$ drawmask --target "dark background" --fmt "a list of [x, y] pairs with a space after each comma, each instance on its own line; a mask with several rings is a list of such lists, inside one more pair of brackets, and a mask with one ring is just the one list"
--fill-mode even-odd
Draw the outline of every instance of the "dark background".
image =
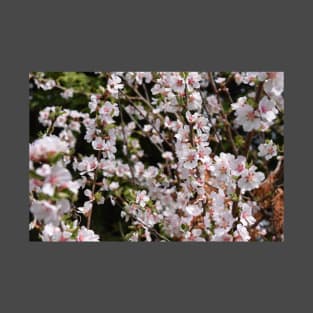
[[[147, 311], [158, 312], [172, 310], [185, 312], [203, 310], [255, 312], [310, 309], [312, 305], [311, 289], [312, 269], [311, 148], [312, 119], [311, 92], [312, 48], [310, 44], [312, 24], [309, 1], [288, 2], [264, 0], [260, 2], [240, 1], [207, 2], [201, 1], [117, 1], [108, 3], [93, 1], [55, 1], [47, 3], [40, 1], [17, 2], [13, 0], [1, 2], [0, 19], [2, 70], [0, 77], [2, 94], [1, 159], [3, 178], [1, 188], [3, 217], [1, 230], [3, 246], [1, 257], [2, 306], [12, 311], [27, 309], [34, 312], [52, 312], [68, 310], [79, 312], [112, 310], [117, 311]], [[284, 243], [248, 244], [186, 244], [174, 243], [164, 244], [110, 243], [73, 245], [32, 243], [28, 241], [28, 203], [27, 199], [28, 183], [28, 72], [32, 71], [163, 70], [183, 69], [188, 70], [261, 70], [286, 71], [285, 166], [286, 222]]]

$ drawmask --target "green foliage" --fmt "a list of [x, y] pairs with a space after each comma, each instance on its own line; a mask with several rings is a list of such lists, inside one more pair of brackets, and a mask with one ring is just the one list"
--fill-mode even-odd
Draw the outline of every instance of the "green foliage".
[[238, 148], [242, 148], [245, 144], [245, 138], [241, 135], [236, 135], [234, 141], [235, 139], [235, 143]]

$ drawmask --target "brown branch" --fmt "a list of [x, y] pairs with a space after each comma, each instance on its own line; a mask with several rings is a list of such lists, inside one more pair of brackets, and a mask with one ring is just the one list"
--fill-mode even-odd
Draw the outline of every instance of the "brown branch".
[[252, 140], [255, 134], [255, 131], [253, 130], [250, 132], [249, 132], [246, 138], [246, 139], [243, 151], [243, 155], [246, 157], [247, 157]]
[[169, 141], [165, 138], [164, 137], [151, 121], [149, 121], [148, 117], [143, 114], [136, 106], [131, 100], [128, 96], [128, 95], [122, 92], [126, 99], [129, 100], [129, 101], [134, 109], [146, 120], [150, 123], [152, 127], [158, 134], [163, 141], [173, 150], [174, 150], [174, 148], [172, 144], [168, 142]]

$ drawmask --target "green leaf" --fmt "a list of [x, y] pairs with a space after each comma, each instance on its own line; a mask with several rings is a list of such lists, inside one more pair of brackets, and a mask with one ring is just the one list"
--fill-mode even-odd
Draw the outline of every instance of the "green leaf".
[[103, 195], [102, 196], [102, 192], [99, 191], [95, 193], [95, 198], [96, 202], [100, 201]]
[[235, 138], [235, 142], [236, 146], [240, 148], [244, 146], [245, 142], [245, 140], [243, 136], [241, 135], [236, 135]]

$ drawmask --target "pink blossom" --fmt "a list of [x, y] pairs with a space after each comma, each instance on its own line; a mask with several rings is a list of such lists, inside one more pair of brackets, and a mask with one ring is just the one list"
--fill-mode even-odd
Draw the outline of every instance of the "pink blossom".
[[95, 111], [99, 103], [98, 98], [96, 95], [91, 95], [90, 98], [90, 102], [88, 104], [89, 108], [91, 113]]
[[95, 234], [93, 230], [88, 229], [84, 226], [82, 226], [79, 230], [77, 236], [76, 241], [83, 242], [95, 242], [99, 241], [99, 235]]
[[233, 110], [237, 110], [241, 108], [244, 108], [247, 104], [247, 97], [245, 96], [243, 97], [239, 97], [237, 100], [237, 102], [231, 104], [231, 106]]
[[262, 172], [256, 172], [257, 167], [253, 165], [248, 169], [246, 169], [242, 172], [241, 177], [238, 181], [238, 186], [242, 189], [243, 193], [245, 191], [249, 191], [258, 187], [259, 187], [260, 183], [264, 180], [265, 176]]
[[136, 203], [138, 203], [141, 207], [145, 207], [146, 204], [149, 200], [149, 196], [148, 198], [146, 190], [144, 190], [140, 192], [137, 192], [136, 199]]
[[62, 231], [60, 227], [56, 226], [53, 224], [50, 223], [45, 225], [40, 237], [42, 241], [62, 242], [73, 241], [73, 239], [71, 239], [72, 233], [69, 231], [68, 230]]
[[232, 173], [232, 175], [239, 176], [240, 176], [243, 171], [245, 170], [246, 166], [246, 157], [242, 156], [239, 156], [235, 159], [231, 160], [230, 164]]
[[266, 160], [268, 160], [272, 158], [277, 155], [277, 148], [275, 144], [274, 144], [272, 140], [269, 141], [269, 142], [262, 144], [259, 145], [258, 150], [259, 148], [258, 156], [263, 157], [265, 157]]
[[42, 192], [46, 194], [51, 196], [54, 194], [55, 188], [56, 187], [66, 187], [66, 184], [71, 181], [72, 178], [70, 172], [65, 168], [59, 165], [56, 165], [52, 167], [46, 164], [36, 170], [37, 173], [45, 178], [43, 183]]
[[192, 169], [196, 167], [197, 165], [198, 160], [198, 156], [197, 151], [192, 149], [189, 149], [185, 151], [181, 159], [183, 162], [183, 164], [184, 168], [188, 169]]
[[185, 210], [189, 215], [193, 216], [197, 216], [201, 214], [202, 214], [203, 210], [203, 208], [201, 206], [197, 205], [187, 205], [185, 209]]
[[109, 79], [108, 78], [107, 89], [111, 95], [115, 98], [119, 97], [118, 96], [119, 90], [123, 89], [124, 87], [124, 85], [120, 82], [122, 82], [120, 77], [114, 74], [113, 73]]
[[249, 226], [253, 225], [256, 221], [256, 220], [252, 214], [252, 207], [250, 204], [246, 203], [244, 203], [240, 202], [239, 205], [241, 208], [240, 218], [240, 222], [241, 222], [243, 226]]
[[56, 204], [53, 204], [45, 200], [38, 201], [34, 201], [30, 209], [36, 219], [42, 221], [46, 224], [51, 223], [55, 225], [59, 223], [60, 219], [63, 215], [64, 214], [69, 212], [70, 210], [70, 204], [68, 200], [66, 199], [61, 199], [56, 202]]
[[193, 91], [191, 90], [196, 89], [200, 88], [200, 84], [201, 78], [200, 74], [197, 72], [189, 72], [186, 80], [187, 82], [187, 86], [189, 91]]
[[145, 82], [149, 84], [152, 80], [153, 77], [152, 76], [151, 72], [136, 72], [136, 81], [140, 86], [143, 82], [144, 79], [145, 81]]
[[73, 97], [74, 91], [72, 88], [70, 88], [65, 90], [61, 93], [60, 94], [64, 99], [68, 99]]
[[278, 111], [275, 106], [275, 102], [274, 101], [269, 99], [265, 96], [260, 100], [259, 105], [259, 110], [261, 118], [268, 122], [272, 122], [275, 119], [278, 112]]
[[54, 135], [49, 135], [51, 136], [45, 136], [33, 142], [29, 147], [29, 154], [30, 160], [34, 161], [38, 161], [43, 159], [47, 159], [48, 157], [52, 157], [59, 153], [67, 153], [70, 151], [66, 142], [60, 140], [60, 138]]
[[179, 73], [176, 73], [170, 77], [170, 86], [172, 89], [174, 91], [180, 94], [184, 94], [185, 90], [185, 80], [181, 77]]
[[241, 224], [238, 224], [237, 226], [237, 230], [235, 231], [234, 236], [235, 241], [243, 241], [245, 242], [250, 240], [251, 238], [248, 231], [247, 231], [246, 227]]
[[217, 99], [216, 95], [211, 95], [206, 98], [208, 106], [208, 110], [210, 114], [216, 114], [220, 112], [221, 108], [221, 107]]
[[261, 122], [258, 111], [254, 110], [250, 105], [247, 104], [243, 106], [238, 108], [235, 112], [236, 117], [235, 121], [240, 125], [241, 125], [246, 132], [249, 132], [255, 129], [256, 130], [260, 128], [261, 124]]
[[92, 142], [92, 146], [95, 150], [99, 150], [102, 151], [106, 149], [106, 141], [100, 137], [96, 137], [96, 139]]
[[212, 175], [216, 176], [218, 180], [222, 181], [226, 181], [229, 179], [231, 172], [231, 165], [234, 161], [234, 156], [230, 154], [227, 154], [222, 152], [219, 156], [214, 156], [214, 160], [215, 162], [211, 165], [210, 169], [212, 173]]
[[87, 200], [89, 201], [85, 201], [82, 207], [78, 207], [77, 210], [81, 213], [85, 215], [89, 215], [87, 214], [91, 211], [92, 207], [92, 200]]
[[101, 106], [99, 110], [100, 118], [103, 121], [108, 124], [111, 124], [115, 122], [113, 118], [114, 116], [118, 116], [119, 115], [119, 111], [118, 106], [116, 103], [112, 103], [108, 101], [106, 101], [103, 106]]
[[202, 106], [202, 98], [200, 92], [194, 91], [188, 97], [188, 104], [187, 106], [188, 110], [200, 110]]
[[98, 164], [98, 162], [97, 158], [93, 155], [89, 156], [86, 156], [82, 158], [81, 162], [77, 162], [77, 160], [75, 161], [73, 165], [74, 169], [76, 169], [81, 172], [81, 175], [83, 175], [87, 172], [93, 171], [97, 168]]

